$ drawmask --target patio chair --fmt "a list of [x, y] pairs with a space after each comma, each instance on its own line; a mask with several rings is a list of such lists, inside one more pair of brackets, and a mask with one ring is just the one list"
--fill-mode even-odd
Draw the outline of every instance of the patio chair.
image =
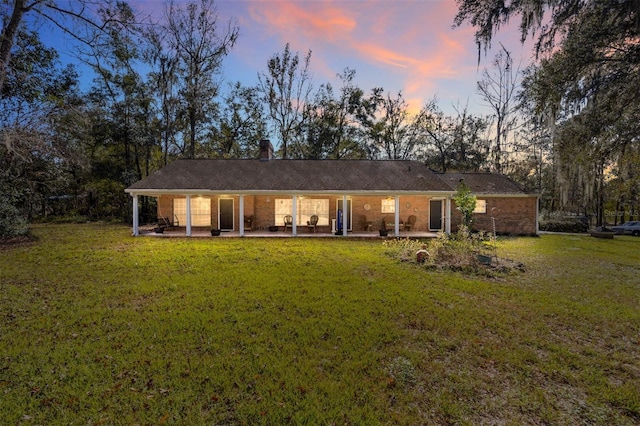
[[408, 218], [407, 222], [404, 225], [404, 230], [409, 231], [413, 230], [412, 229], [415, 225], [416, 220], [416, 216], [414, 215], [410, 215]]
[[166, 228], [170, 228], [172, 225], [168, 217], [162, 216], [158, 216], [157, 221], [157, 228], [163, 229]]
[[283, 219], [284, 221], [284, 230], [286, 233], [288, 227], [292, 229], [293, 221], [293, 217], [290, 215], [285, 215]]
[[310, 231], [312, 230], [315, 234], [316, 227], [319, 219], [317, 215], [312, 215], [307, 223], [308, 230]]
[[171, 228], [171, 224], [168, 218], [163, 216], [158, 216], [157, 219], [157, 224], [153, 231], [156, 233], [163, 233], [165, 229]]
[[362, 229], [367, 232], [371, 231], [371, 230], [373, 223], [372, 221], [368, 221], [366, 216], [364, 215], [362, 215], [360, 219]]

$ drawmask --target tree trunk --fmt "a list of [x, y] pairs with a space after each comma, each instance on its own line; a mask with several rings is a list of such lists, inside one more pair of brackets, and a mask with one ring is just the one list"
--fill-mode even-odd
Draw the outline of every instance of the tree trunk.
[[0, 34], [0, 97], [2, 97], [3, 90], [10, 58], [11, 50], [23, 16], [28, 9], [24, 8], [25, 0], [14, 0], [14, 8], [10, 20], [6, 26], [3, 34]]

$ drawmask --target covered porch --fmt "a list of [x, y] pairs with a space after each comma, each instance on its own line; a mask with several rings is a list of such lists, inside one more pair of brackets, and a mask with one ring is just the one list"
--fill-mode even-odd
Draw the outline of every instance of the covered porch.
[[[308, 192], [284, 193], [267, 192], [236, 194], [200, 191], [131, 192], [133, 207], [133, 235], [175, 236], [198, 237], [212, 236], [211, 229], [219, 231], [219, 237], [256, 237], [260, 238], [287, 237], [323, 237], [380, 238], [386, 230], [386, 236], [395, 237], [427, 238], [436, 236], [439, 231], [451, 233], [451, 192], [422, 193], [408, 192], [391, 194], [366, 192], [345, 194]], [[140, 198], [145, 196], [157, 198], [158, 225], [163, 225], [161, 230], [151, 224], [140, 224], [138, 209]]]

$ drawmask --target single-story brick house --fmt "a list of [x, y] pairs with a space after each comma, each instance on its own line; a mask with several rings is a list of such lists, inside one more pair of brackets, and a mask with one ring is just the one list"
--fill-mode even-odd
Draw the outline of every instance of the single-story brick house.
[[[139, 235], [138, 200], [140, 196], [157, 197], [158, 216], [178, 227], [184, 227], [185, 235], [190, 236], [193, 228], [215, 228], [224, 231], [234, 231], [243, 237], [247, 231], [279, 226], [295, 235], [308, 232], [342, 233], [376, 231], [383, 225], [396, 237], [403, 230], [433, 232], [443, 230], [448, 233], [456, 230], [461, 218], [453, 200], [459, 183], [462, 179], [477, 197], [477, 210], [474, 214], [474, 228], [492, 231], [495, 223], [496, 232], [532, 236], [538, 232], [538, 196], [524, 191], [504, 175], [484, 173], [436, 173], [420, 162], [407, 160], [278, 160], [273, 158], [273, 149], [270, 141], [261, 141], [261, 159], [187, 159], [177, 160], [124, 190], [133, 197], [133, 235]], [[307, 226], [313, 215], [317, 217], [317, 225], [314, 229]], [[285, 215], [294, 218], [288, 230], [284, 225]]]

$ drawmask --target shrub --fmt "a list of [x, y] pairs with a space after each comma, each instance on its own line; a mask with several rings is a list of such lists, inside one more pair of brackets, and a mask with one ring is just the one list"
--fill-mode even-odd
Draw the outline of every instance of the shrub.
[[0, 200], [0, 238], [7, 238], [27, 235], [29, 231], [29, 227], [27, 222], [21, 214], [17, 207], [10, 203], [7, 198], [2, 197]]
[[475, 208], [476, 204], [476, 196], [471, 193], [471, 191], [465, 183], [461, 181], [457, 189], [457, 193], [453, 198], [456, 204], [456, 209], [460, 211], [462, 215], [463, 225], [470, 228], [473, 220], [473, 212]]
[[575, 219], [565, 218], [551, 218], [549, 219], [540, 221], [539, 228], [541, 231], [554, 232], [585, 233], [589, 229], [587, 224]]
[[466, 226], [462, 225], [456, 233], [451, 235], [440, 233], [436, 239], [431, 242], [429, 249], [431, 256], [431, 261], [441, 265], [445, 265], [454, 269], [467, 268], [478, 269], [480, 265], [478, 259], [478, 255], [488, 252], [489, 235], [483, 232], [475, 233], [470, 232]]
[[[494, 277], [494, 272], [507, 273], [513, 270], [524, 271], [524, 265], [507, 259], [498, 259], [495, 253], [495, 242], [490, 234], [482, 232], [470, 232], [468, 228], [463, 225], [459, 229], [457, 233], [450, 235], [440, 231], [437, 238], [431, 239], [426, 246], [428, 255], [424, 265], [429, 269], [447, 269]], [[426, 245], [418, 240], [402, 239], [395, 239], [382, 242], [386, 248], [386, 254], [405, 262], [419, 263], [417, 257], [417, 252]], [[485, 263], [480, 260], [481, 256], [486, 257], [490, 262]]]

